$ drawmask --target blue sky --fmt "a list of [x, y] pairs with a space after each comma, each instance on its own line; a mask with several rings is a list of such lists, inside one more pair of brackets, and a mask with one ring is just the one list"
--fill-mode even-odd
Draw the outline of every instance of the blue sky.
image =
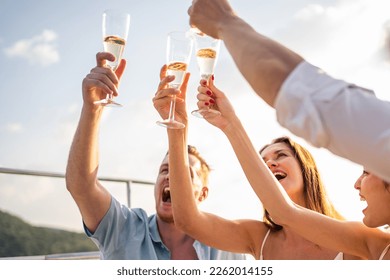
[[[125, 104], [124, 109], [106, 109], [101, 128], [101, 156], [100, 175], [155, 181], [160, 163], [167, 149], [166, 130], [154, 124], [159, 118], [151, 103], [159, 80], [159, 69], [165, 61], [166, 34], [172, 30], [188, 30], [187, 8], [192, 1], [174, 0], [104, 1], [100, 0], [68, 1], [38, 0], [1, 0], [0, 16], [0, 97], [0, 167], [7, 167], [65, 173], [67, 157], [82, 106], [81, 81], [95, 64], [95, 53], [102, 50], [101, 31], [101, 14], [107, 8], [121, 8], [131, 13], [131, 27], [124, 56], [129, 63], [120, 86], [119, 102]], [[390, 101], [389, 58], [385, 43], [388, 26], [390, 1], [350, 0], [286, 1], [236, 0], [231, 2], [237, 13], [251, 24], [255, 29], [295, 50], [311, 62], [333, 75], [375, 90], [379, 98]], [[210, 196], [202, 208], [229, 218], [261, 218], [261, 206], [248, 184], [229, 144], [222, 133], [202, 120], [191, 117], [189, 141], [198, 148], [214, 169], [210, 179]], [[52, 225], [81, 230], [81, 223], [76, 206], [65, 189], [65, 183], [49, 179], [0, 175], [0, 209], [15, 213], [36, 224]], [[257, 97], [237, 70], [223, 44], [215, 74], [217, 85], [227, 93], [256, 147], [260, 147], [276, 137], [290, 133], [277, 125], [274, 112]], [[360, 220], [362, 206], [352, 185], [361, 171], [361, 167], [334, 156], [325, 150], [313, 148], [300, 138], [293, 138], [313, 151], [332, 200], [347, 218]], [[189, 69], [192, 73], [188, 93], [189, 111], [197, 106], [195, 98], [199, 74], [193, 58]], [[135, 192], [135, 204], [153, 210], [152, 193]], [[124, 203], [123, 190], [115, 186], [107, 186]]]

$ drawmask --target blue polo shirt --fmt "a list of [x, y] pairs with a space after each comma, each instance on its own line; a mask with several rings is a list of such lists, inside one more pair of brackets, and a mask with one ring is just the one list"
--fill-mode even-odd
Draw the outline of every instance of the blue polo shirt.
[[[84, 227], [86, 233], [98, 247], [101, 253], [101, 259], [120, 260], [170, 260], [170, 253], [168, 249], [162, 242], [157, 226], [156, 214], [148, 216], [144, 209], [136, 208], [132, 209], [120, 204], [113, 196], [110, 207], [93, 235]], [[193, 246], [197, 254], [199, 260], [242, 260], [246, 259], [245, 254], [237, 254], [219, 250], [209, 247], [195, 240]]]

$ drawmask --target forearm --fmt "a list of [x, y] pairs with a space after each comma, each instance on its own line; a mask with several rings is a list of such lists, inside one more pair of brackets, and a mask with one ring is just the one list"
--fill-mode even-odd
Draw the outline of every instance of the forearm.
[[172, 205], [175, 225], [180, 229], [193, 238], [203, 243], [221, 250], [244, 253], [253, 253], [255, 248], [253, 235], [251, 233], [258, 232], [259, 222], [255, 221], [250, 222], [230, 221], [212, 214], [200, 211], [194, 197], [193, 183], [189, 171], [190, 165], [188, 155], [187, 143], [185, 139], [185, 135], [180, 130], [168, 130], [169, 140], [169, 160], [170, 164], [169, 171]]
[[237, 118], [225, 129], [223, 131], [227, 137], [231, 144], [243, 170], [250, 184], [265, 208], [269, 211], [275, 222], [279, 223], [283, 223], [284, 220], [289, 220], [289, 216], [293, 207], [293, 203], [284, 190], [270, 171], [255, 149], [252, 143], [238, 118]]
[[[378, 259], [379, 257], [373, 249], [374, 248], [373, 243], [382, 243], [381, 239], [386, 237], [382, 235], [379, 229], [369, 228], [360, 222], [338, 220], [300, 206], [296, 206], [296, 208], [290, 216], [290, 220], [284, 224], [285, 227], [291, 229], [306, 239], [320, 246], [339, 251], [366, 259]], [[387, 245], [389, 238], [383, 243]]]
[[258, 95], [271, 106], [274, 106], [275, 99], [282, 84], [287, 77], [291, 72], [303, 59], [299, 55], [276, 42], [258, 33], [249, 25], [245, 21], [238, 17], [233, 16], [228, 18], [220, 25], [219, 32], [219, 36], [224, 42], [240, 71]]
[[99, 124], [102, 112], [102, 107], [91, 108], [83, 107], [77, 129], [70, 150], [66, 172], [66, 182], [68, 190], [74, 195], [86, 193], [92, 188], [96, 187], [97, 174], [99, 162], [98, 147], [98, 140]]
[[168, 130], [169, 146], [169, 176], [173, 213], [176, 226], [197, 239], [203, 234], [204, 229], [212, 225], [209, 219], [199, 211], [197, 204], [194, 197], [194, 192], [190, 172], [190, 165], [187, 144], [187, 134], [185, 130], [176, 130], [172, 129]]
[[266, 208], [275, 222], [298, 233], [305, 238], [315, 243], [328, 248], [341, 251], [364, 258], [371, 258], [370, 253], [365, 245], [368, 229], [359, 223], [350, 223], [334, 219], [294, 204], [285, 191], [270, 171], [264, 162], [259, 156], [238, 119], [224, 131], [232, 145], [233, 148], [249, 182], [265, 208]]
[[192, 222], [196, 222], [196, 216], [199, 215], [199, 211], [195, 202], [190, 173], [190, 165], [188, 156], [187, 141], [187, 134], [185, 130], [168, 129], [169, 149], [169, 175], [173, 213], [176, 226], [185, 230], [185, 227], [190, 226]]

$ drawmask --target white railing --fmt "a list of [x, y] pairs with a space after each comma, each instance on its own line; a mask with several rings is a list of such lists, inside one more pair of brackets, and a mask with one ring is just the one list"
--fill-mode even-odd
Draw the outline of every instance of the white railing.
[[98, 251], [93, 251], [91, 252], [84, 252], [70, 253], [54, 254], [44, 255], [28, 256], [8, 257], [4, 257], [0, 258], [0, 260], [100, 260], [100, 252]]
[[[0, 257], [0, 259], [27, 260], [100, 260], [100, 255], [99, 251], [94, 251], [92, 252], [83, 252], [65, 253], [42, 255], [28, 256], [6, 257]], [[0, 174], [7, 174], [25, 176], [35, 176], [55, 178], [65, 179], [65, 174], [52, 172], [40, 171], [28, 170], [16, 169], [0, 167]], [[127, 205], [130, 209], [131, 205], [131, 188], [133, 184], [140, 185], [147, 185], [154, 186], [154, 182], [141, 180], [130, 179], [126, 178], [104, 177], [98, 177], [99, 181], [104, 181], [109, 182], [120, 183], [125, 184], [126, 190], [127, 201]]]
[[[61, 173], [50, 172], [40, 171], [27, 170], [7, 168], [0, 167], [0, 173], [7, 174], [19, 175], [38, 176], [42, 177], [61, 178], [65, 178], [65, 174]], [[130, 209], [131, 207], [131, 184], [135, 184], [154, 185], [154, 182], [141, 180], [129, 179], [124, 178], [106, 177], [98, 177], [99, 181], [113, 182], [118, 183], [123, 183], [126, 185], [127, 201], [127, 205]]]

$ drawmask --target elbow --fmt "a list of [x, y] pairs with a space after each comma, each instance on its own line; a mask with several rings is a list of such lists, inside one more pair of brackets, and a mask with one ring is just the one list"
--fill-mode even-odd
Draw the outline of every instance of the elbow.
[[187, 223], [180, 219], [174, 218], [174, 222], [176, 227], [180, 230], [184, 232], [188, 232], [189, 228], [189, 227], [188, 223]]
[[73, 197], [77, 196], [80, 191], [80, 189], [77, 185], [76, 181], [70, 176], [67, 174], [65, 174], [65, 183], [67, 191], [73, 196], [71, 197]]
[[98, 168], [92, 169], [84, 168], [75, 164], [73, 161], [69, 161], [67, 167], [66, 166], [65, 179], [66, 187], [68, 191], [72, 194], [79, 192], [84, 192], [94, 188], [99, 184], [97, 174]]
[[68, 170], [66, 170], [65, 177], [65, 183], [67, 191], [71, 193], [74, 187], [73, 186], [73, 181]]
[[77, 180], [77, 177], [74, 171], [69, 169], [71, 168], [67, 167], [65, 175], [65, 182], [67, 191], [71, 193], [72, 194], [76, 192], [78, 188], [77, 187], [77, 182], [80, 180]]
[[274, 216], [271, 215], [272, 221], [276, 224], [281, 226], [284, 227], [288, 226], [288, 218], [278, 215]]
[[69, 160], [68, 159], [68, 163], [66, 167], [65, 176], [65, 182], [66, 188], [68, 192], [72, 193], [76, 187], [75, 184], [76, 186], [75, 182], [77, 181], [75, 178], [75, 169]]
[[182, 231], [186, 233], [190, 233], [192, 232], [194, 227], [196, 227], [196, 215], [191, 214], [187, 214], [182, 211], [181, 210], [178, 214], [177, 211], [174, 211], [174, 214], [173, 214], [175, 226]]
[[98, 183], [97, 178], [91, 178], [89, 179], [84, 177], [79, 174], [75, 174], [74, 172], [69, 172], [68, 169], [65, 175], [65, 183], [67, 191], [74, 197], [80, 196], [84, 196], [90, 192], [92, 190], [97, 188], [98, 187]]
[[279, 213], [270, 212], [266, 210], [266, 212], [265, 216], [264, 216], [267, 221], [279, 226], [285, 227], [286, 225], [286, 220], [284, 216], [279, 214]]
[[181, 230], [185, 232], [187, 232], [191, 227], [191, 220], [190, 218], [186, 219], [185, 215], [179, 214], [175, 214], [174, 212], [174, 222], [176, 227]]
[[288, 205], [290, 206], [288, 207], [281, 208], [276, 211], [269, 211], [269, 215], [272, 220], [274, 223], [283, 227], [287, 227], [293, 223], [296, 216], [297, 210], [296, 212], [297, 208], [292, 205]]

